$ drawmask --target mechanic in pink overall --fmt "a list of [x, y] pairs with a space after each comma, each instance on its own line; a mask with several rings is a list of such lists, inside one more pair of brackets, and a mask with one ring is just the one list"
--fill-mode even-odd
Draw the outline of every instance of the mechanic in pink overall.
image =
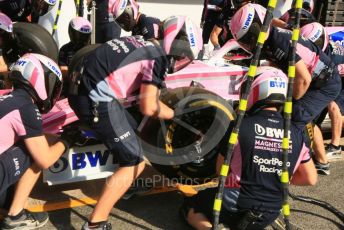
[[[9, 78], [13, 85], [14, 90], [9, 94], [0, 97], [0, 204], [0, 208], [8, 210], [8, 213], [0, 225], [0, 229], [4, 230], [21, 228], [30, 229], [34, 229], [42, 226], [48, 221], [48, 217], [47, 213], [32, 213], [23, 208], [30, 194], [32, 189], [39, 177], [42, 169], [46, 169], [56, 162], [59, 158], [68, 148], [68, 142], [59, 140], [54, 137], [49, 137], [43, 134], [41, 113], [47, 113], [54, 105], [60, 95], [62, 84], [62, 75], [56, 63], [47, 57], [37, 54], [32, 54], [28, 53], [19, 59], [15, 63], [11, 68]], [[12, 202], [11, 190], [16, 182], [17, 183]], [[4, 204], [4, 202], [10, 203], [12, 204]]]
[[126, 112], [119, 100], [135, 95], [140, 97], [140, 111], [144, 115], [162, 119], [172, 119], [175, 115], [173, 110], [159, 100], [160, 89], [164, 87], [164, 79], [167, 72], [173, 73], [186, 66], [195, 59], [202, 47], [202, 37], [199, 29], [189, 18], [182, 16], [172, 16], [164, 21], [162, 27], [164, 36], [159, 45], [145, 40], [141, 37], [123, 37], [109, 41], [95, 49], [92, 53], [85, 57], [80, 68], [80, 74], [75, 76], [71, 83], [72, 85], [70, 94], [68, 98], [71, 107], [82, 122], [93, 130], [100, 139], [114, 155], [120, 166], [113, 175], [109, 177], [96, 206], [88, 221], [83, 225], [83, 229], [111, 229], [111, 224], [107, 222], [108, 216], [114, 205], [126, 191], [138, 175], [143, 171], [144, 165], [141, 146], [132, 126], [129, 122]]
[[[231, 162], [231, 171], [226, 181], [224, 192], [222, 209], [220, 215], [220, 222], [232, 229], [237, 229], [237, 226], [246, 221], [247, 211], [260, 218], [249, 221], [247, 229], [263, 229], [274, 221], [280, 214], [283, 198], [283, 190], [280, 180], [282, 169], [282, 142], [284, 123], [284, 118], [280, 111], [284, 104], [286, 96], [288, 79], [282, 71], [273, 67], [264, 66], [258, 68], [248, 97], [247, 114], [241, 125], [238, 142], [235, 146]], [[291, 123], [290, 136], [291, 143], [288, 158], [290, 182], [295, 185], [314, 185], [317, 180], [317, 173], [305, 142], [303, 134], [304, 124]], [[189, 224], [196, 229], [211, 229], [212, 225], [210, 221], [213, 219], [213, 208], [217, 187], [200, 191], [197, 195], [186, 199], [181, 208], [181, 213]], [[221, 154], [225, 154], [233, 123], [222, 142]], [[224, 156], [219, 154], [217, 166], [219, 172], [224, 160]], [[246, 79], [241, 87], [242, 93], [246, 85]]]

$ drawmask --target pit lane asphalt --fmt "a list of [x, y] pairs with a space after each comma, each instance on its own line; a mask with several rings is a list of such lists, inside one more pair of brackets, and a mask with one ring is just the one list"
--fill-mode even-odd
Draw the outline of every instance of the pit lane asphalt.
[[[181, 193], [177, 191], [152, 195], [134, 197], [128, 200], [121, 200], [111, 212], [110, 219], [114, 229], [167, 229], [171, 230], [179, 229], [184, 230], [191, 229], [178, 217], [178, 209], [183, 199]], [[344, 161], [331, 162], [331, 175], [327, 176], [319, 176], [319, 180], [317, 185], [313, 187], [291, 187], [291, 192], [296, 195], [308, 196], [328, 202], [342, 212], [344, 212]], [[291, 200], [291, 221], [306, 230], [327, 229], [344, 229], [344, 225], [336, 216], [320, 207], [302, 202]], [[40, 229], [59, 229], [63, 230], [76, 229], [81, 229], [82, 225], [92, 211], [93, 206], [86, 205], [81, 207], [71, 208], [54, 211], [49, 211], [50, 220], [46, 226]], [[40, 195], [36, 195], [36, 199], [48, 199], [54, 197], [53, 193], [64, 189], [63, 195], [59, 194], [59, 199], [67, 200], [73, 198], [73, 193], [68, 193], [69, 190], [72, 191], [73, 187], [79, 187], [82, 194], [92, 196], [98, 191], [104, 181], [101, 180], [90, 182], [82, 182], [76, 185], [63, 185], [50, 187], [48, 191], [44, 192], [45, 196]], [[41, 190], [39, 185], [34, 194]]]

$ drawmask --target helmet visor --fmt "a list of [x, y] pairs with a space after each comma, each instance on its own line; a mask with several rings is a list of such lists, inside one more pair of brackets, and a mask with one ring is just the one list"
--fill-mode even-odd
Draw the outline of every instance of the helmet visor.
[[128, 6], [123, 13], [118, 17], [115, 20], [118, 25], [123, 29], [128, 32], [133, 30], [131, 29], [133, 29], [135, 25], [135, 21], [131, 8], [128, 9]]
[[71, 27], [73, 26], [69, 26], [69, 33], [70, 39], [72, 43], [79, 47], [82, 47], [88, 45], [90, 42], [91, 37], [91, 33], [83, 33], [76, 30]]
[[62, 86], [63, 86], [62, 82], [57, 75], [43, 64], [42, 65], [44, 71], [45, 79], [45, 87], [47, 94], [47, 99], [43, 101], [42, 102], [40, 110], [41, 113], [46, 113], [50, 111], [60, 97], [61, 92], [62, 90]]
[[246, 34], [244, 34], [241, 38], [237, 39], [237, 41], [246, 51], [253, 52], [256, 46], [257, 40], [260, 32], [261, 26], [261, 22], [256, 12], [253, 21], [249, 28], [249, 29]]
[[178, 71], [190, 64], [194, 59], [195, 58], [191, 49], [186, 33], [180, 33], [173, 42], [171, 47], [172, 47], [169, 55], [171, 58], [170, 73], [173, 73]]
[[316, 45], [322, 49], [323, 49], [324, 45], [324, 43], [325, 37], [323, 32], [322, 35], [314, 42]]
[[186, 56], [186, 57], [178, 59], [174, 59], [174, 57], [171, 58], [171, 62], [170, 67], [168, 73], [174, 73], [184, 68], [192, 62], [192, 58], [191, 60], [190, 58]]
[[40, 16], [41, 16], [45, 15], [49, 10], [50, 12], [50, 5], [43, 0], [34, 0], [33, 2], [32, 11], [36, 14]]

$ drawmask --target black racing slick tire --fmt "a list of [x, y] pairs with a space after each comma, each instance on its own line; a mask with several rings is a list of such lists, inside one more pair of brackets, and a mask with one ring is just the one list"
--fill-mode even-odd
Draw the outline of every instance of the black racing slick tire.
[[58, 48], [56, 43], [51, 34], [44, 28], [38, 24], [22, 22], [18, 22], [13, 24], [13, 31], [15, 35], [19, 42], [20, 46], [24, 49], [25, 53], [29, 52], [34, 53], [38, 53], [48, 57], [55, 61], [57, 64], [58, 58]]
[[227, 101], [211, 92], [201, 88], [193, 87], [182, 87], [184, 88], [169, 89], [162, 93], [161, 100], [171, 108], [182, 107], [183, 114], [175, 119], [167, 121], [147, 119], [144, 125], [139, 125], [140, 137], [142, 146], [145, 155], [155, 169], [174, 181], [184, 184], [197, 184], [209, 181], [216, 176], [216, 161], [221, 147], [219, 144], [226, 132], [230, 123], [235, 119], [235, 115], [234, 111]]

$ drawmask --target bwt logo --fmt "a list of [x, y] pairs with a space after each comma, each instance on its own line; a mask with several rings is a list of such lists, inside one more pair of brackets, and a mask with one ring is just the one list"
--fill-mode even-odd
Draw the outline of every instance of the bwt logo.
[[251, 22], [253, 18], [253, 14], [251, 13], [249, 13], [246, 20], [242, 29], [247, 29], [251, 23]]
[[321, 36], [322, 30], [317, 30], [316, 34], [312, 37], [309, 39], [314, 42]]
[[91, 28], [89, 27], [81, 27], [80, 30], [81, 32], [86, 33], [90, 33], [91, 32]]
[[126, 8], [127, 2], [128, 1], [122, 1], [122, 5], [120, 6], [120, 10], [124, 10], [125, 6]]
[[189, 36], [188, 36], [189, 38], [189, 42], [190, 40], [191, 47], [195, 47], [196, 46], [195, 35], [193, 29], [190, 27], [189, 26], [188, 32]]
[[[284, 130], [283, 129], [279, 129], [267, 127], [264, 127], [258, 124], [255, 124], [255, 133], [260, 136], [264, 136], [273, 138], [282, 139], [284, 134]], [[289, 137], [290, 135], [290, 130], [289, 132]]]
[[47, 62], [48, 66], [49, 66], [51, 71], [57, 75], [59, 78], [61, 76], [61, 72], [60, 71], [56, 66], [49, 62]]
[[[98, 164], [99, 162], [99, 166], [103, 166], [107, 164], [108, 159], [111, 152], [107, 150], [103, 153], [99, 150], [94, 152], [86, 152], [76, 153], [72, 155], [72, 170], [77, 170], [85, 168], [89, 161], [90, 166], [92, 167], [96, 167]], [[113, 158], [113, 164], [116, 164], [115, 158]]]
[[20, 66], [23, 66], [28, 62], [23, 60], [19, 60], [15, 63]]
[[[66, 170], [70, 166], [72, 170], [78, 170], [83, 169], [87, 167], [89, 164], [91, 168], [99, 166], [103, 166], [111, 162], [108, 162], [109, 158], [111, 152], [108, 150], [103, 151], [103, 153], [101, 150], [97, 150], [93, 152], [91, 151], [87, 152], [73, 153], [71, 157], [71, 162], [69, 162], [66, 158], [62, 156], [53, 166], [48, 169], [52, 173], [60, 173]], [[114, 157], [111, 163], [112, 164], [117, 164], [117, 162], [115, 158]]]
[[286, 88], [286, 82], [280, 81], [270, 81], [270, 87], [273, 88]]

